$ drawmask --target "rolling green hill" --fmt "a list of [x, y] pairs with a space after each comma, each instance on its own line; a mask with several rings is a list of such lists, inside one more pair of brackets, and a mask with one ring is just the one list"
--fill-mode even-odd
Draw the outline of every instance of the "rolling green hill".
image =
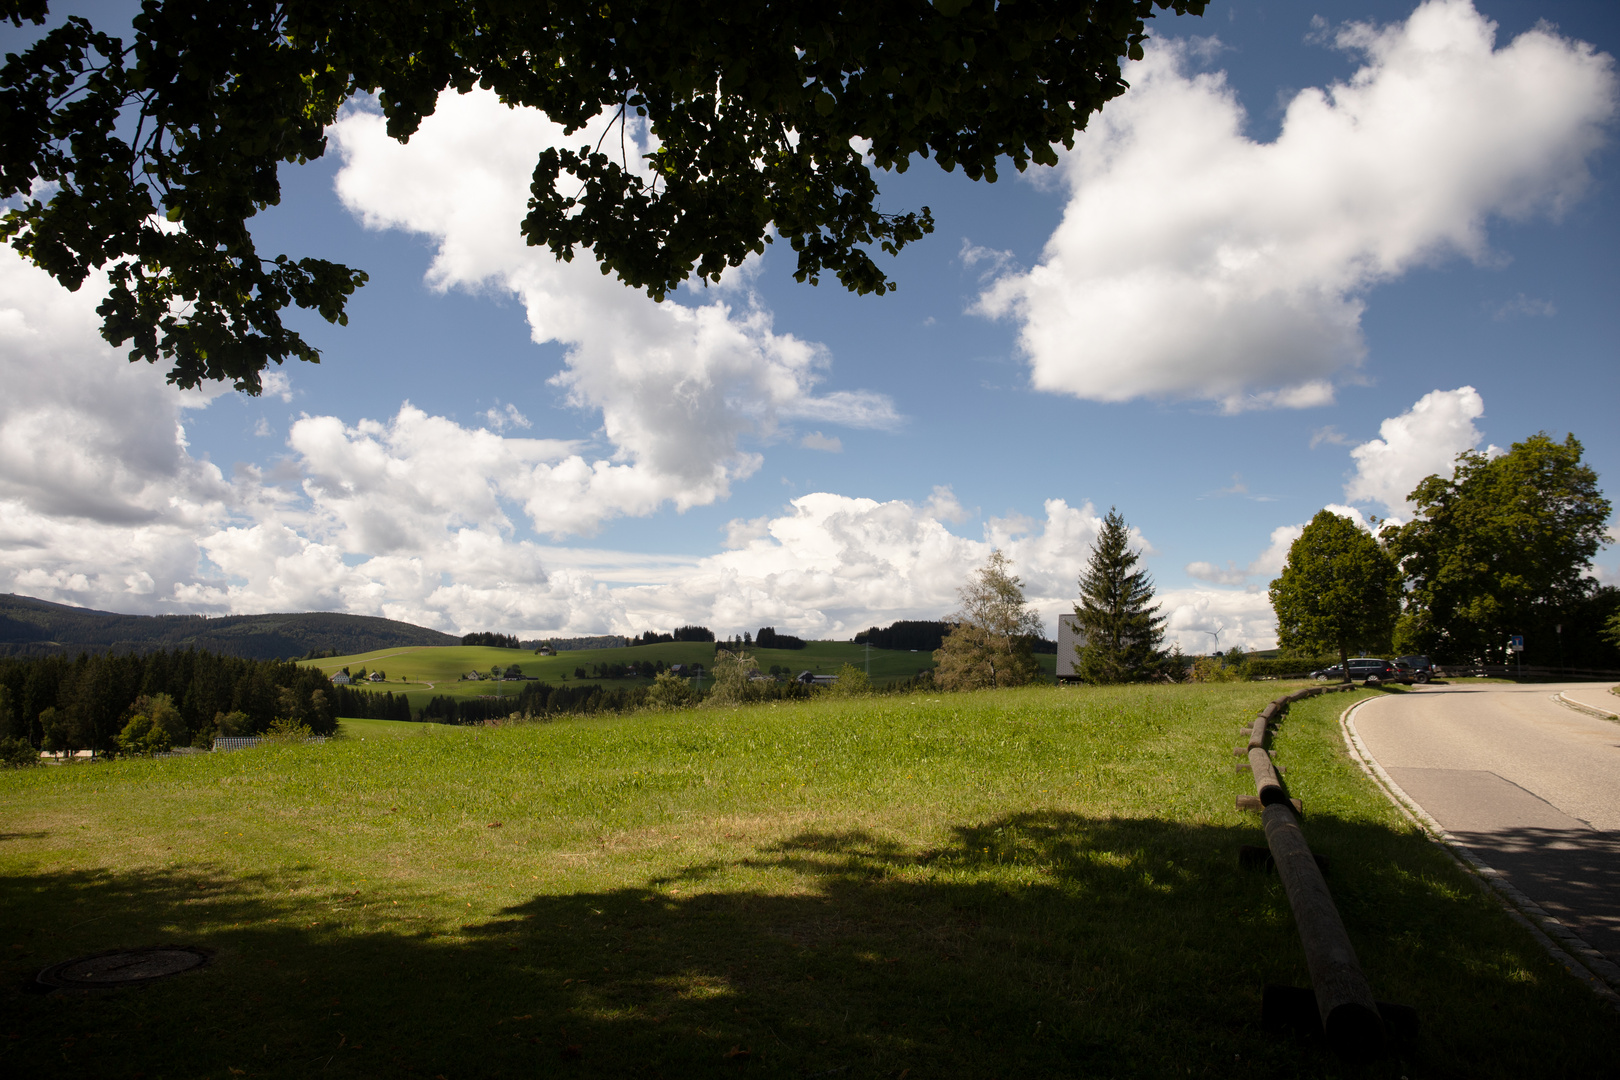
[[0, 595], [0, 655], [32, 656], [82, 652], [141, 652], [192, 647], [252, 659], [291, 659], [322, 651], [350, 653], [406, 646], [441, 646], [457, 644], [457, 637], [419, 626], [382, 618], [334, 613], [283, 613], [211, 617], [196, 615], [131, 615], [81, 608], [13, 594]]
[[[492, 666], [519, 666], [523, 674], [554, 684], [581, 681], [580, 669], [585, 670], [584, 681], [611, 687], [630, 687], [649, 683], [648, 678], [609, 678], [597, 673], [596, 667], [662, 661], [667, 665], [712, 665], [716, 647], [713, 643], [680, 642], [622, 648], [567, 651], [548, 658], [526, 650], [470, 646], [385, 648], [350, 655], [302, 661], [330, 675], [347, 668], [353, 673], [382, 671], [387, 679], [377, 683], [367, 682], [357, 688], [405, 695], [413, 709], [419, 709], [435, 696], [468, 697], [517, 696], [522, 683], [466, 680], [463, 676], [474, 670], [487, 674]], [[866, 668], [868, 649], [850, 642], [817, 641], [800, 650], [747, 649], [765, 672], [775, 665], [793, 675], [807, 670], [817, 674], [835, 674], [845, 662]], [[873, 683], [882, 686], [906, 679], [933, 666], [931, 653], [870, 649], [870, 672]], [[1046, 677], [1055, 676], [1055, 656], [1037, 656]]]

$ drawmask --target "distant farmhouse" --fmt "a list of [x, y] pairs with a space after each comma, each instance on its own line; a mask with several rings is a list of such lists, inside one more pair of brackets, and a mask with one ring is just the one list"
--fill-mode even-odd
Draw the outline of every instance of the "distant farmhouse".
[[330, 676], [330, 681], [335, 685], [348, 685], [351, 681], [350, 675], [342, 670]]

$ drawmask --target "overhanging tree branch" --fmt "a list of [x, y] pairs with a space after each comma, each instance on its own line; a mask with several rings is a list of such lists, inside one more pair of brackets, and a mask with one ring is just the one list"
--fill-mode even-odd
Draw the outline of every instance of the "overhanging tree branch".
[[[620, 126], [621, 161], [599, 152], [548, 149], [537, 160], [523, 236], [568, 261], [581, 248], [628, 284], [659, 300], [694, 277], [714, 282], [780, 233], [796, 255], [795, 279], [815, 283], [828, 272], [850, 291], [883, 294], [895, 287], [866, 249], [895, 254], [934, 230], [930, 209], [883, 213], [872, 169], [904, 171], [916, 158], [994, 181], [998, 162], [1051, 164], [1095, 111], [1126, 89], [1121, 58], [1141, 59], [1146, 23], [1159, 10], [1202, 13], [1205, 0], [867, 0], [850, 6], [798, 0], [742, 5], [720, 0], [540, 0], [144, 0], [131, 47], [72, 18], [0, 70], [0, 199], [30, 194], [41, 178], [65, 185], [47, 200], [30, 199], [7, 212], [0, 235], [71, 289], [102, 268], [114, 285], [103, 310], [103, 335], [139, 360], [171, 362], [170, 380], [184, 387], [219, 378], [256, 393], [263, 368], [292, 356], [315, 362], [320, 354], [280, 320], [286, 306], [306, 307], [337, 323], [364, 273], [324, 260], [258, 256], [248, 221], [280, 200], [279, 166], [320, 158], [340, 106], [358, 94], [375, 95], [393, 137], [406, 141], [447, 90], [489, 89], [510, 105], [537, 108], [572, 135], [610, 108]], [[623, 143], [632, 106], [660, 144], [647, 180], [631, 172]], [[41, 0], [8, 0], [0, 17], [44, 21]], [[573, 200], [556, 194], [563, 172], [582, 185]], [[125, 109], [140, 101], [130, 138], [118, 134]], [[178, 233], [153, 224], [159, 208]], [[864, 139], [870, 161], [850, 145]]]

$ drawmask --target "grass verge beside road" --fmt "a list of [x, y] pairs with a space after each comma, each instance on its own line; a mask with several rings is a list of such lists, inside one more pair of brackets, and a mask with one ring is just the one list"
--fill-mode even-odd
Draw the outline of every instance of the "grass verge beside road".
[[[1308, 982], [1287, 903], [1275, 878], [1237, 870], [1238, 844], [1264, 842], [1258, 819], [1232, 809], [1253, 783], [1231, 769], [1239, 722], [1289, 685], [1270, 684], [1016, 691], [802, 703], [481, 729], [0, 773], [0, 942], [6, 979], [0, 1068], [15, 1075], [286, 1076], [716, 1075], [805, 1076], [1586, 1076], [1608, 1071], [1620, 1024], [1387, 803], [1344, 755], [1335, 720], [1352, 695], [1331, 695], [1297, 705], [1276, 736], [1313, 848], [1333, 859], [1329, 881], [1376, 994], [1419, 1007], [1424, 1034], [1402, 1057], [1359, 1069], [1337, 1063], [1313, 1042], [1258, 1028], [1262, 984]], [[211, 967], [136, 991], [38, 997], [17, 989], [44, 965], [106, 948], [186, 943], [216, 950]]]

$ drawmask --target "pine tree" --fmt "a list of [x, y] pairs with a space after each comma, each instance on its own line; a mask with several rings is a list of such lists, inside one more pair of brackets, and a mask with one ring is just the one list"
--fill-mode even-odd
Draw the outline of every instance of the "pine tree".
[[1131, 549], [1126, 521], [1111, 507], [1099, 533], [1088, 564], [1079, 581], [1080, 598], [1075, 610], [1083, 643], [1076, 645], [1076, 671], [1084, 682], [1104, 685], [1149, 679], [1164, 665], [1161, 650], [1165, 620], [1154, 601], [1153, 582], [1145, 570], [1133, 570], [1141, 556]]

